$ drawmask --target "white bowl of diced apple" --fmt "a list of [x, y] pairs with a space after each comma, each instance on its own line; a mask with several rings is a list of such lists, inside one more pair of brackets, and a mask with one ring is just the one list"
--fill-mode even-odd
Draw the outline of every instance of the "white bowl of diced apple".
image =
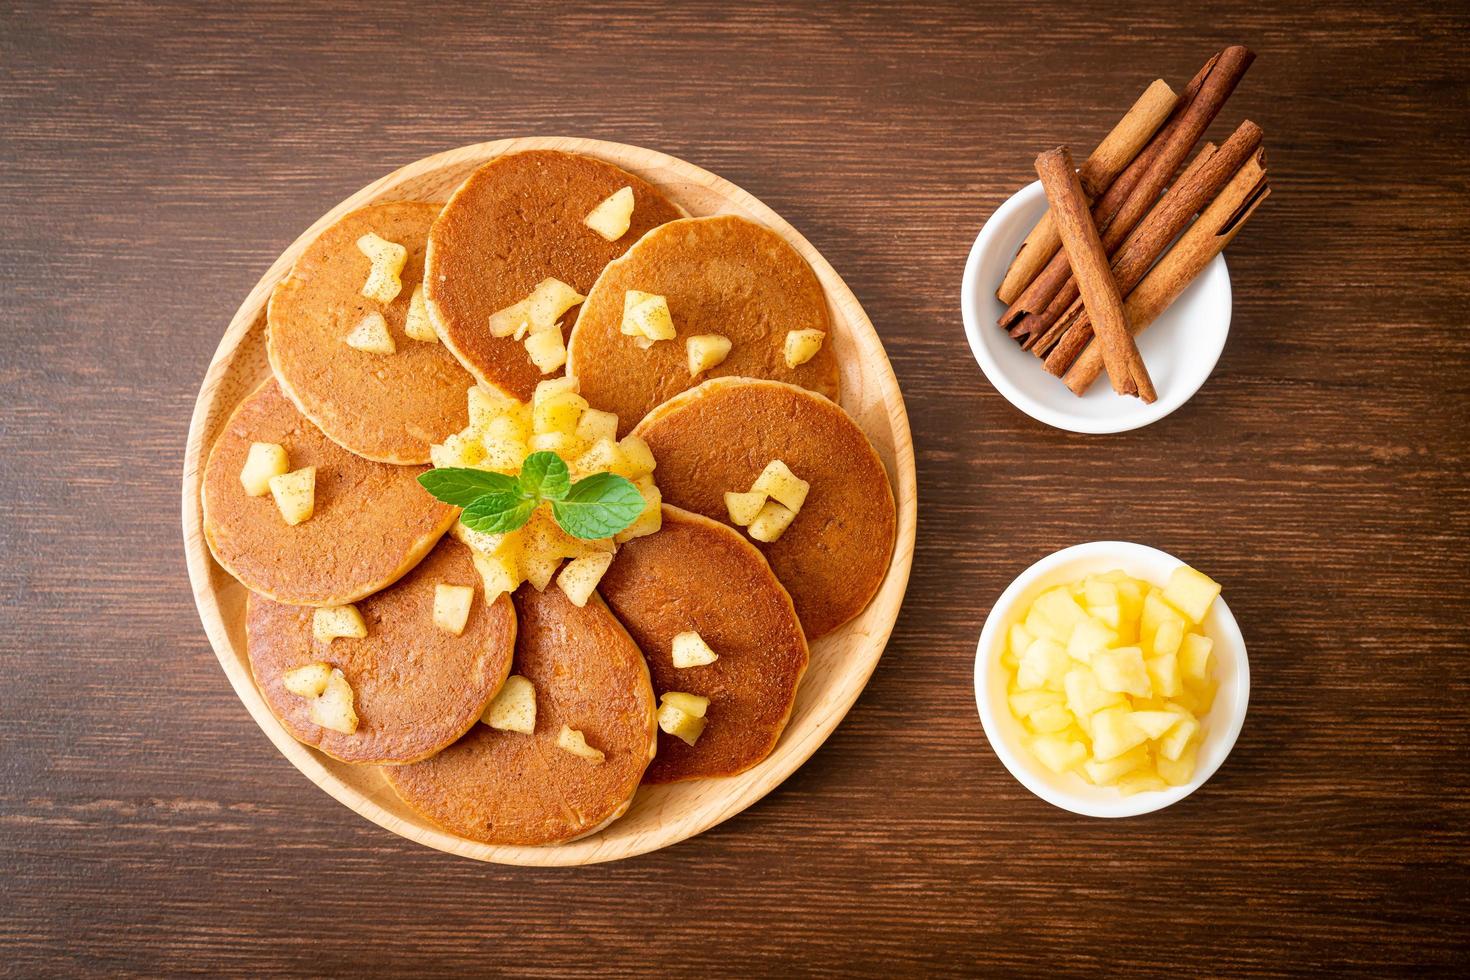
[[1249, 666], [1243, 637], [1215, 582], [1164, 551], [1135, 543], [1101, 540], [1066, 548], [1037, 562], [1016, 578], [993, 606], [980, 636], [975, 667], [976, 698], [985, 734], [1004, 766], [1030, 791], [1055, 806], [1089, 817], [1127, 817], [1156, 811], [1189, 796], [1219, 770], [1242, 728], [1249, 699]]

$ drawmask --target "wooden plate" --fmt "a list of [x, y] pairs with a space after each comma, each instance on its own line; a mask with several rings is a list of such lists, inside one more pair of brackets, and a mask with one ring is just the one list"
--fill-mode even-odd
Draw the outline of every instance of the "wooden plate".
[[[183, 528], [189, 575], [203, 624], [223, 669], [251, 715], [286, 758], [327, 793], [379, 825], [419, 843], [478, 860], [540, 866], [587, 864], [637, 855], [684, 840], [740, 812], [780, 784], [824, 742], [858, 697], [877, 663], [895, 623], [910, 572], [916, 528], [916, 482], [910, 429], [897, 381], [876, 332], [851, 291], [818, 252], [775, 212], [735, 185], [686, 162], [648, 149], [578, 138], [524, 138], [476, 144], [428, 157], [386, 176], [351, 196], [312, 225], [275, 261], [235, 314], [212, 360], [196, 403], [189, 432], [182, 487]], [[812, 645], [811, 660], [788, 726], [774, 752], [757, 767], [736, 777], [642, 788], [625, 816], [598, 834], [567, 844], [543, 847], [495, 846], [464, 840], [423, 820], [404, 805], [375, 768], [341, 764], [295, 741], [272, 715], [253, 682], [246, 657], [244, 615], [246, 589], [213, 562], [203, 538], [200, 495], [203, 464], [221, 426], [241, 399], [269, 373], [265, 345], [267, 297], [308, 244], [343, 214], [371, 203], [395, 200], [443, 201], [474, 169], [498, 155], [526, 149], [558, 149], [599, 157], [649, 180], [694, 216], [734, 213], [756, 221], [783, 235], [810, 263], [826, 290], [841, 373], [842, 403], [870, 438], [893, 478], [898, 508], [897, 540], [891, 566], [877, 596], [859, 618]]]

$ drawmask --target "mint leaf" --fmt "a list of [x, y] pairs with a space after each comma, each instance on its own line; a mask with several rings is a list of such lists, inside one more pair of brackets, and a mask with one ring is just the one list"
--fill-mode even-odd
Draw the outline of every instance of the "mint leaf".
[[522, 494], [534, 500], [560, 500], [567, 496], [570, 489], [570, 474], [566, 463], [555, 452], [541, 451], [529, 455], [523, 462], [519, 477], [519, 483]]
[[644, 510], [646, 502], [636, 486], [624, 477], [605, 472], [591, 475], [573, 484], [563, 498], [552, 502], [553, 515], [557, 522], [568, 534], [581, 539], [597, 539], [609, 537], [627, 528]]
[[525, 525], [538, 504], [537, 500], [525, 498], [515, 491], [500, 491], [480, 495], [463, 510], [460, 521], [475, 531], [490, 534], [499, 534], [515, 530]]
[[467, 507], [484, 494], [514, 492], [517, 485], [515, 478], [503, 474], [468, 468], [440, 468], [426, 471], [418, 477], [418, 482], [436, 499], [454, 506]]

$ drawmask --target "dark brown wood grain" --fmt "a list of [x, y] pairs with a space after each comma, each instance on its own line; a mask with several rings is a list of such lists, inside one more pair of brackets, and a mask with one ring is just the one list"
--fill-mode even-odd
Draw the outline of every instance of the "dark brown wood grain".
[[[633, 974], [844, 975], [1452, 972], [1470, 959], [1470, 685], [1467, 681], [1470, 409], [1467, 21], [1463, 5], [1352, 0], [1298, 4], [1164, 3], [1070, 6], [1026, 3], [604, 5], [365, 3], [93, 4], [23, 0], [0, 5], [0, 684], [0, 974]], [[865, 695], [831, 741], [774, 795], [699, 838], [640, 859], [576, 870], [509, 869], [454, 859], [391, 836], [318, 792], [274, 751], [227, 686], [195, 615], [182, 561], [177, 494], [187, 421], [205, 365], [230, 315], [273, 258], [312, 220], [371, 179], [435, 150], [513, 134], [587, 135], [649, 146], [689, 159], [749, 189], [797, 226], [844, 275], [883, 336], [906, 396], [919, 455], [920, 525], [913, 580], [895, 636]], [[1094, 438], [1051, 430], [1017, 413], [983, 380], [963, 341], [957, 296], [964, 256], [985, 216], [1023, 182], [1040, 148], [1095, 143], [1152, 77], [1182, 85], [1210, 52], [1238, 40], [1260, 55], [1210, 137], [1249, 117], [1266, 129], [1274, 195], [1228, 252], [1236, 300], [1231, 338], [1214, 376], [1185, 408], [1141, 432]], [[1220, 580], [1250, 644], [1252, 710], [1232, 757], [1204, 790], [1160, 814], [1114, 823], [1068, 815], [1032, 797], [1004, 771], [982, 737], [970, 685], [975, 642], [988, 606], [1019, 570], [1057, 547], [1114, 536], [1178, 553]]]

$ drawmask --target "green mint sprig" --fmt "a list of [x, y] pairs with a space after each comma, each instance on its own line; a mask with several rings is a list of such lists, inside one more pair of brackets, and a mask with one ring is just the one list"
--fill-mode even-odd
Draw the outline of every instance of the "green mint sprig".
[[474, 530], [495, 535], [522, 528], [542, 501], [550, 503], [554, 519], [568, 534], [581, 539], [602, 539], [617, 534], [633, 523], [647, 504], [634, 483], [614, 473], [596, 473], [573, 483], [567, 463], [554, 452], [542, 451], [527, 456], [517, 477], [470, 468], [437, 468], [421, 474], [417, 480], [433, 496], [443, 502], [463, 508], [460, 520]]

